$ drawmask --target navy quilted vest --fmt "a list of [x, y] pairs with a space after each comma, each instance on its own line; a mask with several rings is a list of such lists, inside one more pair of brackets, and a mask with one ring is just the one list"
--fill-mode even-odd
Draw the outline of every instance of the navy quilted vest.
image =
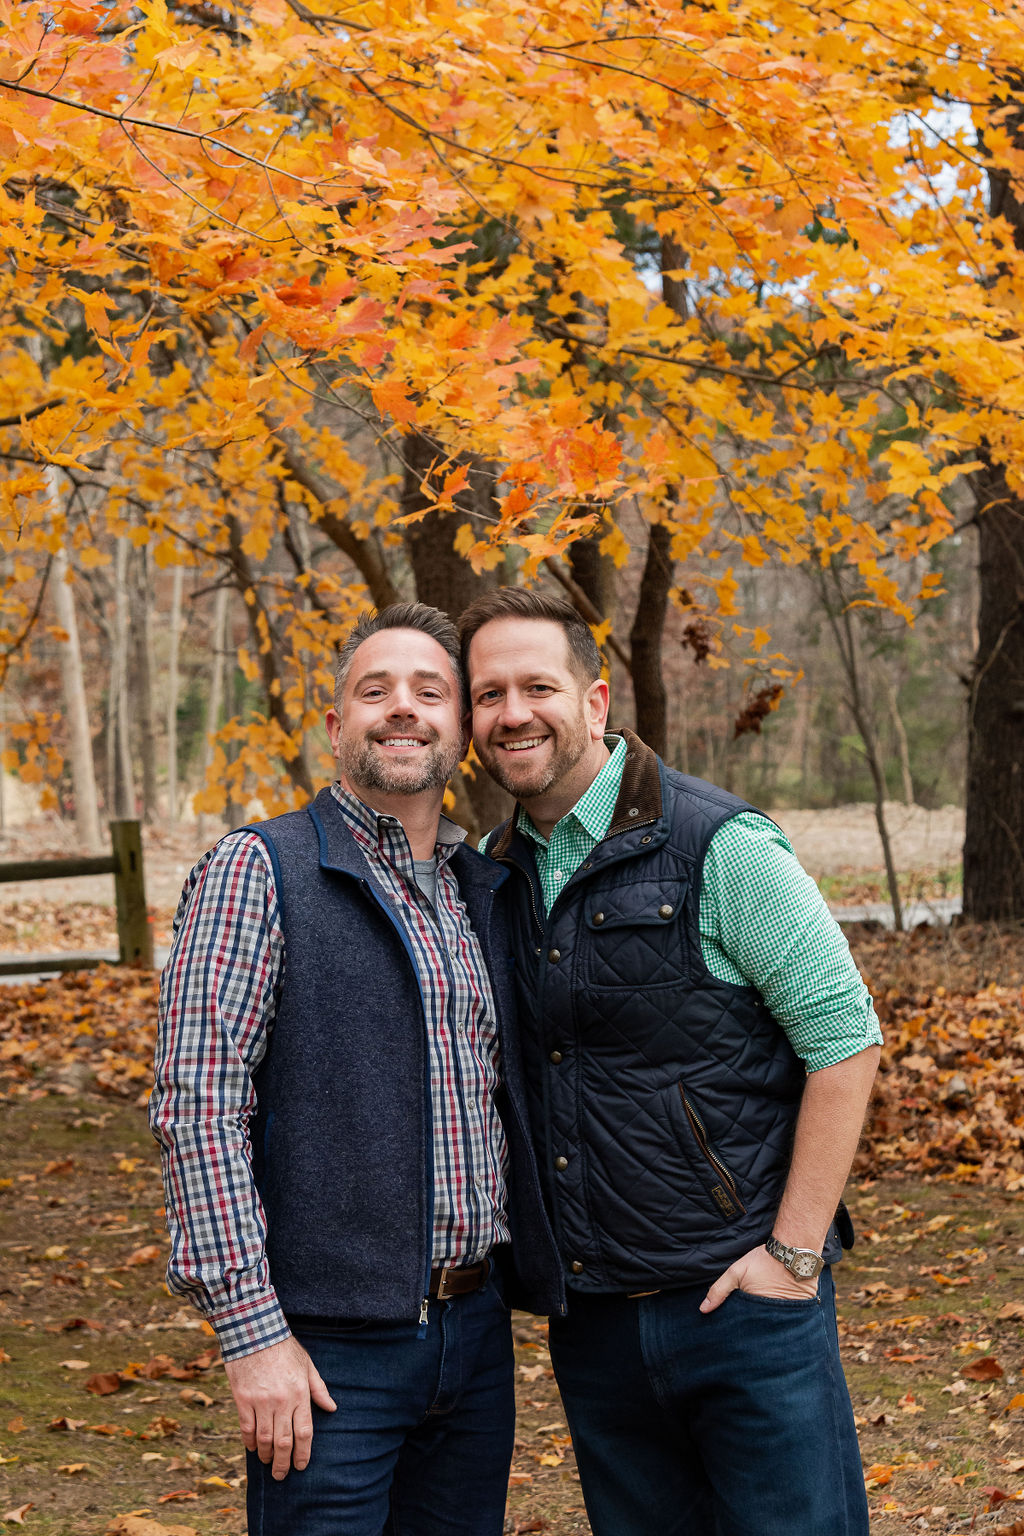
[[[627, 1291], [708, 1281], [770, 1233], [786, 1177], [805, 1070], [757, 991], [717, 980], [703, 964], [698, 925], [701, 869], [712, 835], [727, 819], [753, 807], [712, 785], [669, 769], [636, 737], [625, 731], [629, 754], [609, 833], [569, 881], [545, 917], [531, 844], [507, 822], [487, 840], [490, 855], [511, 869], [513, 937], [533, 1132], [547, 1201], [571, 1287], [589, 1291]], [[826, 1257], [839, 1257], [839, 1241], [832, 1231]]]
[[[285, 948], [284, 974], [266, 1055], [253, 1077], [258, 1103], [251, 1127], [255, 1179], [267, 1218], [267, 1253], [271, 1277], [286, 1313], [377, 1319], [416, 1318], [430, 1269], [432, 1218], [431, 1131], [425, 1019], [415, 965], [387, 893], [375, 880], [330, 791], [323, 790], [310, 807], [254, 826], [270, 853], [281, 903]], [[510, 1285], [512, 1303], [539, 1311], [560, 1310], [562, 1292], [559, 1267], [532, 1156], [509, 976], [508, 936], [498, 891], [503, 874], [465, 844], [451, 856], [462, 896], [491, 971], [499, 1023], [502, 1080], [498, 1105], [509, 1143], [509, 1216], [518, 1261]]]

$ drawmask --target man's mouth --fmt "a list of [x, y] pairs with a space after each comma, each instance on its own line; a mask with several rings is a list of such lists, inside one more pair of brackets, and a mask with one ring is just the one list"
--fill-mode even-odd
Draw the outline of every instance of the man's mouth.
[[407, 736], [389, 736], [385, 737], [374, 738], [378, 744], [386, 747], [403, 749], [410, 748], [416, 748], [427, 744], [423, 739]]
[[525, 739], [501, 742], [497, 744], [502, 750], [510, 752], [521, 752], [535, 748], [543, 743], [548, 737], [540, 736]]

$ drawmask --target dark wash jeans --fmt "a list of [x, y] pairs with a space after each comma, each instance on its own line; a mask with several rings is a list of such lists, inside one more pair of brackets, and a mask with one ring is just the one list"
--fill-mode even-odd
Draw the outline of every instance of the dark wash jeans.
[[514, 1435], [513, 1357], [509, 1314], [493, 1276], [481, 1291], [430, 1305], [426, 1337], [419, 1337], [416, 1322], [334, 1324], [293, 1330], [312, 1358], [338, 1406], [334, 1414], [313, 1407], [314, 1431], [309, 1467], [277, 1481], [253, 1453], [247, 1454], [249, 1536], [501, 1536]]
[[550, 1321], [550, 1348], [578, 1460], [584, 1499], [595, 1536], [868, 1536], [868, 1510], [852, 1408], [840, 1364], [831, 1273], [824, 1270], [817, 1299], [774, 1300], [734, 1291], [717, 1311], [705, 1316], [698, 1309], [707, 1285], [670, 1290], [639, 1298], [570, 1294], [568, 1317]]

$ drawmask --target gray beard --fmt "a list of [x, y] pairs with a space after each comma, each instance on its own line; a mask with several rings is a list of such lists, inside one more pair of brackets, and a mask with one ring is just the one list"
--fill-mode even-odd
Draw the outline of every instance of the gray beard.
[[460, 746], [456, 743], [446, 750], [439, 741], [432, 742], [426, 761], [419, 765], [415, 774], [400, 764], [389, 764], [376, 755], [372, 741], [364, 741], [358, 745], [344, 746], [338, 765], [348, 780], [363, 789], [385, 794], [414, 795], [425, 791], [444, 787], [457, 769], [460, 759]]

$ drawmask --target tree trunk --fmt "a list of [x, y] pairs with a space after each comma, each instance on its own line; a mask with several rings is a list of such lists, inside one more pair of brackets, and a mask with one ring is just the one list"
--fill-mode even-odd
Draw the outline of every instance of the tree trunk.
[[114, 614], [110, 665], [107, 732], [107, 796], [108, 814], [114, 819], [134, 819], [136, 812], [134, 775], [131, 754], [128, 689], [129, 622], [128, 617], [128, 540], [122, 536], [115, 540]]
[[631, 674], [633, 689], [637, 735], [663, 758], [667, 755], [668, 743], [667, 718], [667, 697], [662, 668], [662, 639], [672, 579], [671, 530], [665, 523], [650, 525], [647, 556], [639, 590], [636, 613], [630, 637]]
[[[203, 750], [201, 761], [201, 783], [205, 785], [208, 772], [213, 763], [215, 750], [214, 737], [219, 728], [223, 697], [224, 656], [228, 597], [229, 593], [227, 585], [221, 585], [216, 592], [211, 628], [210, 647], [210, 668]], [[204, 813], [198, 818], [200, 838], [209, 837], [212, 821]]]
[[[69, 563], [66, 550], [61, 543], [54, 555], [51, 586], [58, 625], [68, 637], [61, 645], [62, 657], [61, 673], [70, 743], [70, 763], [75, 805], [75, 823], [80, 847], [87, 852], [99, 852], [102, 848], [91, 735], [73, 589], [68, 583]], [[57, 471], [49, 468], [46, 473], [52, 496], [59, 494]]]
[[979, 506], [979, 640], [969, 695], [966, 818], [963, 870], [963, 915], [975, 921], [1024, 920], [1024, 502], [1009, 490], [1002, 467], [993, 464], [974, 477]]
[[177, 824], [178, 810], [178, 770], [177, 715], [179, 684], [179, 645], [182, 604], [184, 569], [180, 564], [173, 568], [168, 661], [168, 689], [166, 723], [167, 749], [167, 823], [172, 828]]
[[[454, 513], [428, 512], [420, 521], [406, 526], [405, 541], [419, 600], [457, 616], [477, 595], [498, 585], [498, 575], [493, 570], [476, 575], [468, 561], [453, 548], [458, 527], [468, 521], [482, 529], [494, 521], [499, 513], [494, 497], [494, 471], [488, 465], [472, 462], [467, 488], [456, 496]], [[477, 764], [472, 778], [464, 776], [465, 801], [458, 808], [463, 819], [475, 823], [468, 830], [484, 834], [509, 815], [513, 801]], [[431, 465], [441, 451], [422, 435], [413, 433], [404, 438], [403, 455], [405, 466], [401, 502], [403, 515], [419, 510], [430, 501], [428, 477]], [[473, 816], [467, 815], [466, 800]]]
[[158, 819], [156, 733], [152, 673], [152, 596], [147, 550], [132, 549], [129, 563], [132, 666], [132, 691], [142, 783], [142, 819], [149, 825]]
[[[979, 542], [978, 643], [969, 690], [965, 838], [963, 861], [963, 914], [973, 921], [1024, 921], [1024, 585], [1024, 500], [1009, 489], [1003, 465], [990, 461], [974, 477]], [[1011, 177], [1001, 173], [990, 176], [989, 212], [1009, 221], [1017, 250], [1024, 250], [1024, 208]], [[1024, 148], [1024, 105], [1018, 103], [1001, 123], [1019, 150]], [[994, 104], [1005, 109], [1010, 101]]]

